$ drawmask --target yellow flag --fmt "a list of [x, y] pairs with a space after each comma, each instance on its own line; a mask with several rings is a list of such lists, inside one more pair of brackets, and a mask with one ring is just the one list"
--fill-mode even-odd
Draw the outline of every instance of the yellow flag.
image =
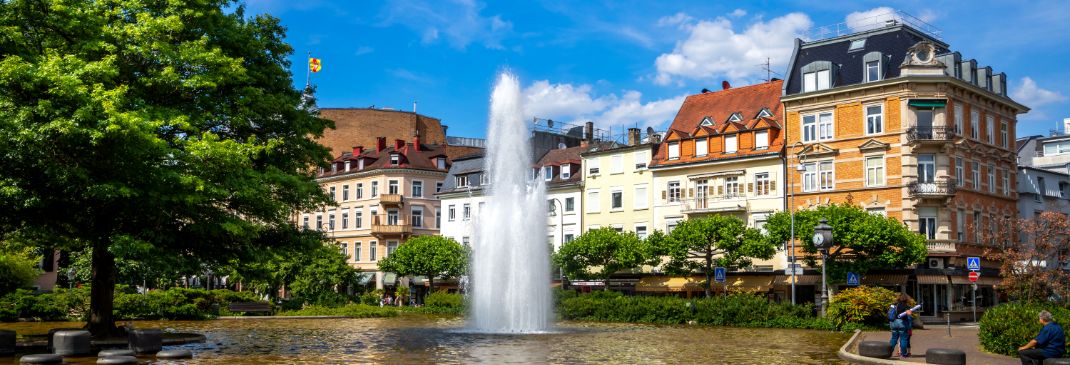
[[309, 58], [309, 70], [314, 73], [319, 72], [321, 69], [321, 63], [320, 59], [314, 58]]

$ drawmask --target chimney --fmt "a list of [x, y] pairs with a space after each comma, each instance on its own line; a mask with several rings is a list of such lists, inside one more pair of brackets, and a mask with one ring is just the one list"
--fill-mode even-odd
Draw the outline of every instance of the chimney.
[[396, 151], [400, 151], [405, 145], [405, 141], [401, 139], [396, 139], [395, 142], [395, 149]]
[[1063, 123], [1063, 133], [1066, 134], [1070, 134], [1070, 118], [1064, 118]]
[[630, 128], [627, 130], [628, 142], [628, 146], [633, 146], [638, 144], [640, 140], [640, 130], [637, 128]]
[[355, 146], [353, 147], [352, 148], [352, 153], [353, 157], [355, 157], [360, 156], [363, 152], [364, 151], [363, 146]]
[[413, 137], [413, 142], [414, 150], [416, 151], [420, 151], [421, 147], [419, 135], [418, 134]]
[[584, 136], [584, 140], [589, 143], [593, 141], [593, 135], [594, 131], [593, 122], [589, 121], [585, 123], [584, 133], [585, 132]]
[[730, 83], [726, 80], [724, 81], [722, 81], [722, 88], [723, 90], [727, 90], [731, 88], [731, 87]]
[[379, 152], [383, 151], [386, 147], [386, 138], [384, 137], [377, 137], [377, 152]]

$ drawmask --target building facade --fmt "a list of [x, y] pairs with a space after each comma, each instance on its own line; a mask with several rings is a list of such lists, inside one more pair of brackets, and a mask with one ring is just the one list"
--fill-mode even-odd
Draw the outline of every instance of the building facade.
[[545, 183], [549, 209], [548, 220], [548, 241], [555, 252], [566, 242], [570, 242], [581, 234], [582, 230], [581, 170], [582, 160], [581, 153], [588, 148], [585, 144], [580, 146], [563, 148], [548, 151], [533, 167], [534, 176]]
[[1030, 136], [1017, 140], [1019, 165], [1065, 173], [1070, 173], [1070, 118], [1064, 118], [1062, 131], [1053, 130], [1050, 136]]
[[[926, 237], [930, 257], [919, 267], [882, 277], [879, 283], [908, 293], [927, 305], [922, 316], [962, 315], [967, 301], [966, 256], [981, 256], [986, 245], [983, 233], [993, 229], [999, 219], [1017, 215], [1016, 156], [1012, 147], [1017, 115], [1029, 110], [1007, 96], [1005, 75], [977, 65], [976, 60], [965, 60], [934, 36], [896, 20], [859, 33], [808, 42], [797, 40], [781, 97], [786, 111], [788, 170], [794, 181], [788, 188], [795, 200], [788, 209], [807, 209], [824, 204], [846, 202], [863, 207], [872, 213], [894, 217]], [[978, 303], [982, 307], [995, 304], [994, 279], [998, 277], [997, 264], [984, 261]]]
[[644, 139], [639, 129], [629, 129], [626, 143], [606, 142], [593, 143], [582, 155], [582, 175], [583, 181], [582, 216], [583, 232], [595, 229], [607, 227], [622, 231], [635, 232], [640, 238], [644, 238], [654, 230], [653, 221], [653, 175], [648, 166], [659, 137], [648, 134]]

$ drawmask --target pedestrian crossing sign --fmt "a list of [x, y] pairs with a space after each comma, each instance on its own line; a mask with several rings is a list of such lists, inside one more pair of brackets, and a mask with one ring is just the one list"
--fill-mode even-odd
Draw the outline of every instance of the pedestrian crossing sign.
[[852, 272], [848, 272], [847, 281], [847, 285], [850, 286], [859, 286], [860, 284], [859, 276], [855, 273]]

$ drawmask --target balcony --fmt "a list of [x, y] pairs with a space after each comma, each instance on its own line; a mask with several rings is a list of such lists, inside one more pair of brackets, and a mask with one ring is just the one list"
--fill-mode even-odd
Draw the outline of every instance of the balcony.
[[952, 253], [956, 252], [956, 246], [957, 242], [955, 240], [939, 239], [931, 239], [926, 242], [927, 249], [930, 254], [937, 253]]
[[402, 236], [411, 235], [413, 231], [413, 227], [410, 221], [403, 219], [406, 218], [399, 215], [391, 215], [378, 215], [372, 217], [372, 234], [379, 237], [392, 236]]
[[957, 187], [955, 179], [945, 179], [941, 181], [931, 182], [925, 182], [913, 181], [907, 184], [909, 193], [912, 198], [921, 199], [942, 199], [949, 198], [955, 195]]
[[404, 197], [399, 194], [381, 194], [380, 197], [380, 204], [383, 206], [399, 206], [403, 205], [404, 201]]
[[914, 126], [907, 129], [907, 138], [909, 143], [932, 144], [940, 144], [953, 142], [958, 135], [954, 127], [938, 126]]
[[684, 199], [680, 199], [681, 205], [681, 212], [685, 214], [696, 214], [726, 212], [742, 212], [747, 211], [747, 199], [745, 195], [741, 194], [733, 195], [712, 196]]

